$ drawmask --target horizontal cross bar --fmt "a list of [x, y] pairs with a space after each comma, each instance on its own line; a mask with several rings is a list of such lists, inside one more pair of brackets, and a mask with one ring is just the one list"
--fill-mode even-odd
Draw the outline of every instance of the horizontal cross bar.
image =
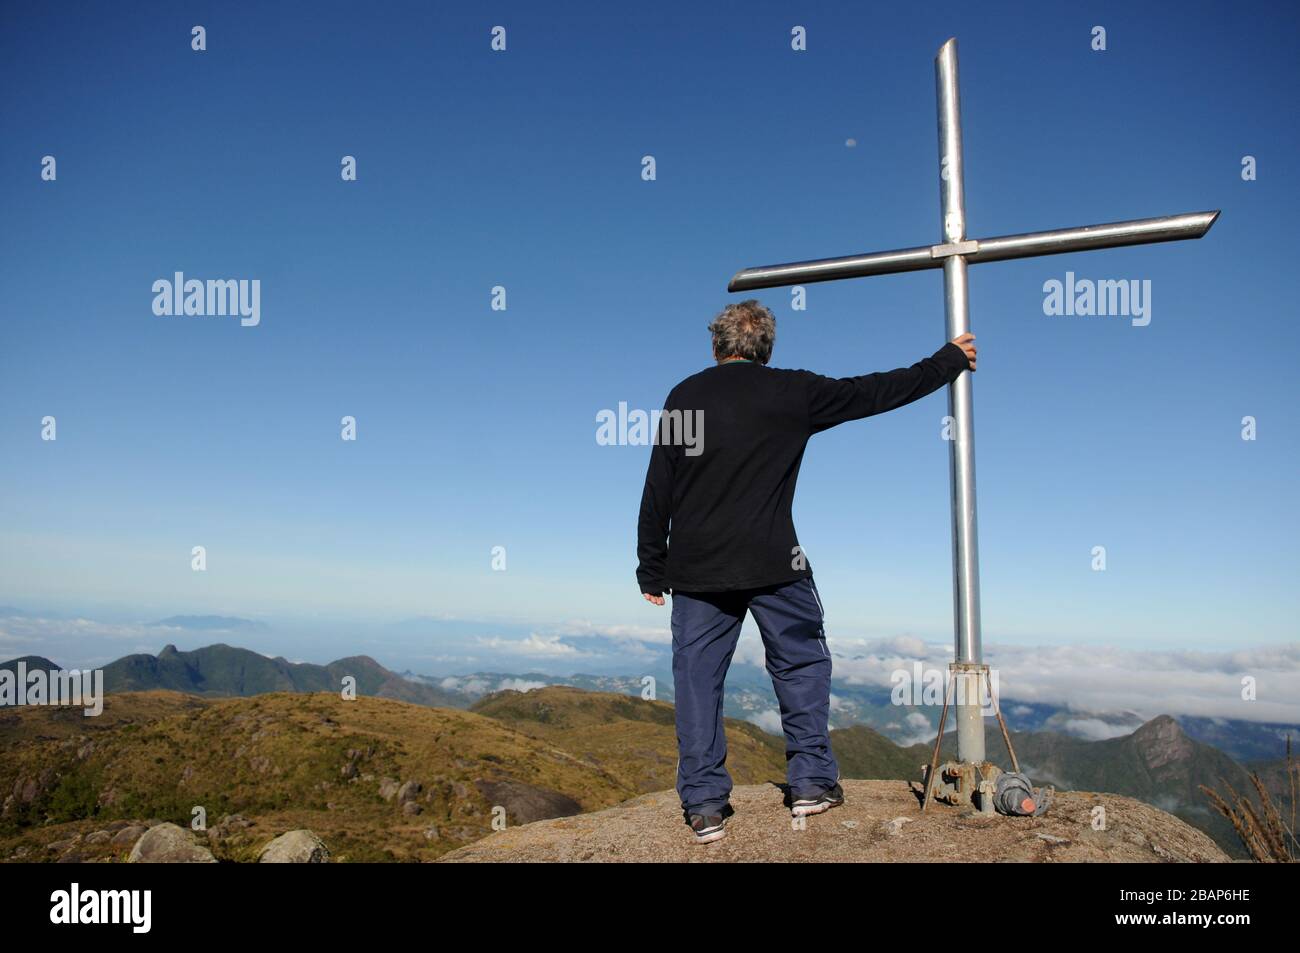
[[[1208, 232], [1221, 212], [1210, 211], [981, 239], [971, 242], [977, 248], [963, 256], [972, 264], [1123, 246], [1200, 238]], [[729, 282], [728, 291], [732, 292], [905, 272], [943, 267], [945, 258], [956, 252], [934, 254], [936, 248], [947, 250], [952, 246], [926, 246], [915, 248], [750, 268], [737, 273]]]

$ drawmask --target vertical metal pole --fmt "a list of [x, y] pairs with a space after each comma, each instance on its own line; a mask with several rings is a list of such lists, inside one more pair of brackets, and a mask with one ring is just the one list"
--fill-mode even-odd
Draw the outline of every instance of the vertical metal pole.
[[[950, 443], [950, 471], [954, 580], [955, 653], [957, 663], [980, 663], [981, 656], [972, 387], [971, 374], [967, 371], [949, 386], [949, 413], [954, 420], [953, 439]], [[955, 37], [943, 44], [935, 60], [941, 176], [941, 203], [943, 242], [962, 242], [966, 236], [957, 47]], [[979, 762], [985, 761], [985, 738], [980, 702], [980, 680], [977, 672], [958, 671], [952, 676], [960, 680], [956, 716], [958, 761]], [[945, 309], [949, 341], [969, 330], [967, 263], [963, 255], [953, 255], [944, 260]]]

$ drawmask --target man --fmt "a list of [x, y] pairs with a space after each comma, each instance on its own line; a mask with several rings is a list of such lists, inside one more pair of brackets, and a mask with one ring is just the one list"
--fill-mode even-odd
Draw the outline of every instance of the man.
[[[649, 463], [639, 517], [637, 578], [645, 600], [661, 607], [671, 591], [673, 666], [679, 756], [677, 785], [686, 821], [701, 844], [722, 838], [731, 811], [723, 717], [723, 685], [746, 611], [752, 613], [762, 638], [785, 735], [790, 808], [795, 817], [817, 814], [844, 803], [828, 732], [831, 662], [825, 639], [821, 601], [791, 521], [795, 485], [808, 437], [838, 424], [891, 410], [929, 395], [976, 365], [974, 335], [965, 334], [908, 368], [839, 379], [767, 366], [775, 339], [775, 316], [755, 299], [728, 305], [710, 325], [715, 365], [682, 381], [668, 395]], [[688, 420], [699, 421], [689, 448], [673, 428]]]

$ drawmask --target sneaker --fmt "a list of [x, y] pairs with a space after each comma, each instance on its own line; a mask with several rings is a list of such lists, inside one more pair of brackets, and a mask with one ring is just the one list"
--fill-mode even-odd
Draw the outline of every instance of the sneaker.
[[694, 833], [696, 843], [709, 843], [722, 839], [725, 835], [726, 818], [722, 815], [708, 814], [691, 814], [686, 821]]
[[816, 815], [843, 804], [844, 800], [842, 787], [838, 784], [814, 797], [792, 799], [791, 814], [796, 817]]

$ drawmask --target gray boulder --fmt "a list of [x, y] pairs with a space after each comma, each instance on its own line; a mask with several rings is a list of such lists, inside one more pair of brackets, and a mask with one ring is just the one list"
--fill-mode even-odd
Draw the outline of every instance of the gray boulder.
[[134, 845], [139, 838], [147, 832], [147, 828], [141, 825], [129, 825], [122, 828], [115, 833], [111, 842], [115, 846], [129, 846]]
[[217, 863], [210, 851], [196, 843], [189, 832], [173, 823], [161, 823], [148, 829], [137, 841], [128, 859], [132, 863]]
[[271, 841], [263, 850], [259, 858], [259, 863], [325, 863], [329, 861], [329, 851], [321, 840], [309, 830], [299, 829], [282, 834]]
[[494, 781], [485, 779], [479, 779], [474, 782], [490, 806], [504, 806], [509, 820], [513, 824], [524, 824], [539, 820], [582, 814], [582, 806], [577, 801], [563, 793], [517, 781], [507, 780]]

